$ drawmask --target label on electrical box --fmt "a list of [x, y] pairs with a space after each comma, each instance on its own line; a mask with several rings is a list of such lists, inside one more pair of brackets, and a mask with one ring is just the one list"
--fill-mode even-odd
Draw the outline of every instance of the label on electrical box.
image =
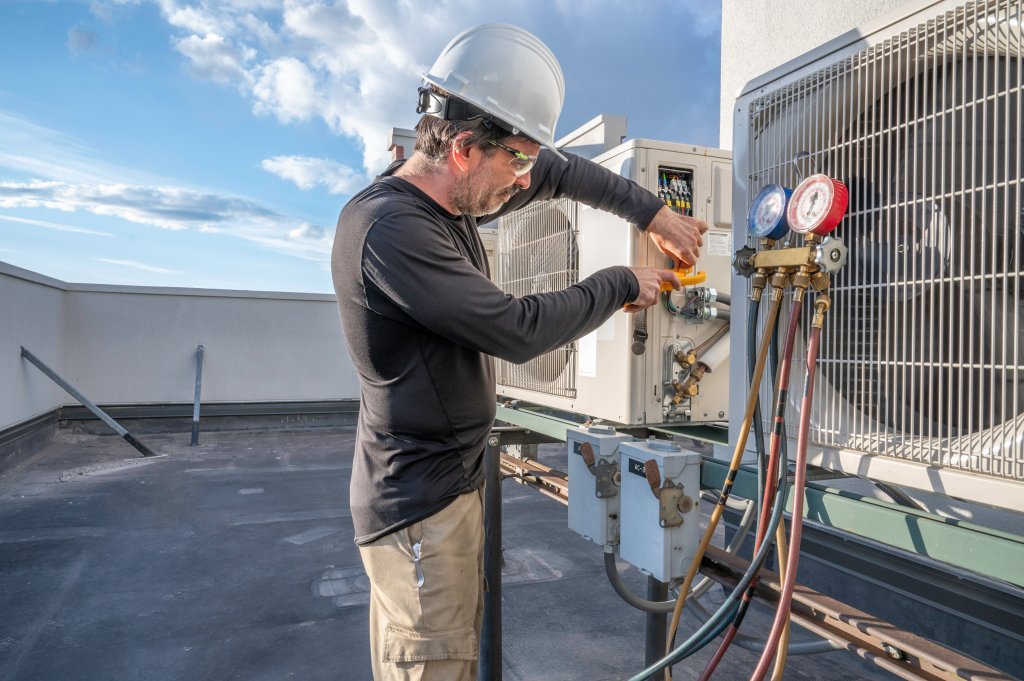
[[573, 453], [580, 455], [582, 455], [581, 446], [582, 448], [582, 443], [579, 441], [574, 441], [573, 444]]
[[633, 459], [628, 459], [628, 468], [629, 472], [633, 473], [642, 477], [646, 478], [646, 474], [644, 468], [644, 463]]
[[709, 230], [705, 235], [707, 246], [707, 254], [710, 256], [733, 256], [733, 245], [732, 232], [724, 230]]

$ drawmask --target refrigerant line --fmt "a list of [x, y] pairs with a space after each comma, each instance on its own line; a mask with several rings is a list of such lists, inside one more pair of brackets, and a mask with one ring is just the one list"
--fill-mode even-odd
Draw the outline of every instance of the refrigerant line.
[[[757, 566], [762, 563], [771, 545], [766, 541], [761, 546], [738, 581], [733, 591], [714, 614], [686, 640], [665, 657], [629, 679], [629, 681], [643, 681], [696, 652], [712, 640], [711, 632], [724, 630], [727, 623], [734, 615], [742, 593], [747, 587], [757, 571]], [[768, 527], [773, 532], [782, 519], [786, 496], [787, 475], [785, 467], [779, 467], [779, 478], [778, 483], [780, 492], [776, 497]]]
[[[776, 382], [773, 422], [769, 456], [766, 474], [770, 480], [780, 464], [780, 441], [784, 433], [784, 419], [792, 362], [792, 356], [802, 305], [802, 296], [795, 295], [793, 304], [791, 308], [785, 344]], [[708, 681], [737, 634], [752, 600], [757, 581], [756, 575], [744, 594], [734, 619], [721, 643], [699, 678], [699, 681]], [[766, 523], [770, 506], [774, 496], [774, 488], [768, 488], [765, 492], [757, 531], [755, 537], [755, 551], [766, 539]], [[783, 539], [778, 543], [780, 568], [785, 561], [784, 532], [779, 531], [777, 539]], [[763, 441], [759, 443], [759, 456], [764, 447]], [[785, 659], [784, 649], [780, 656]]]
[[823, 293], [817, 297], [807, 350], [807, 374], [801, 406], [801, 420], [798, 434], [791, 529], [790, 534], [790, 550], [786, 567], [786, 576], [783, 583], [777, 610], [765, 649], [749, 681], [762, 681], [773, 656], [772, 652], [782, 635], [785, 623], [789, 621], [790, 609], [795, 583], [802, 531], [804, 492], [806, 481], [806, 460], [817, 353], [819, 347], [824, 315], [831, 303], [827, 294]]
[[[755, 366], [755, 375], [749, 391], [744, 417], [727, 476], [723, 484], [721, 496], [712, 513], [707, 528], [683, 582], [673, 615], [666, 641], [666, 654], [670, 651], [685, 601], [691, 585], [700, 565], [704, 552], [711, 541], [738, 471], [753, 418], [754, 410], [758, 402], [760, 385], [768, 353], [771, 334], [767, 332], [761, 341]], [[777, 320], [782, 303], [783, 291], [789, 278], [786, 273], [779, 272], [771, 277], [771, 299], [766, 328], [773, 328]], [[763, 274], [755, 279], [751, 295], [752, 299], [760, 299], [767, 278]], [[666, 678], [670, 679], [670, 673], [666, 670]]]

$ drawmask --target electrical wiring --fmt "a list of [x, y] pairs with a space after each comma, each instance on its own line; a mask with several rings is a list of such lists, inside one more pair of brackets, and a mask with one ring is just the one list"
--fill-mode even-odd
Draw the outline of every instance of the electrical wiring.
[[[704, 553], [711, 540], [739, 468], [759, 394], [760, 384], [766, 362], [771, 334], [766, 333], [760, 344], [744, 416], [739, 432], [739, 436], [722, 490], [722, 496], [713, 511], [704, 535], [684, 580], [673, 615], [666, 642], [666, 650], [670, 649], [687, 595]], [[784, 276], [781, 280], [773, 281], [771, 292], [772, 297], [766, 325], [767, 330], [773, 328], [778, 318], [782, 300], [782, 291], [785, 280]]]

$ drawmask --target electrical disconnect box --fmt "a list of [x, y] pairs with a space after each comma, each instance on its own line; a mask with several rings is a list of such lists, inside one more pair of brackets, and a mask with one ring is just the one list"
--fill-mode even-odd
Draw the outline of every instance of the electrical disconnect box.
[[621, 477], [620, 498], [620, 534], [619, 555], [622, 559], [647, 572], [660, 581], [666, 582], [685, 575], [699, 544], [700, 455], [682, 448], [678, 443], [653, 439], [621, 444], [619, 448]]
[[616, 479], [619, 469], [619, 445], [634, 440], [630, 435], [617, 433], [612, 426], [604, 425], [594, 425], [584, 428], [576, 428], [567, 430], [569, 489], [569, 503], [568, 520], [569, 528], [600, 545], [615, 544], [619, 541], [619, 493]]

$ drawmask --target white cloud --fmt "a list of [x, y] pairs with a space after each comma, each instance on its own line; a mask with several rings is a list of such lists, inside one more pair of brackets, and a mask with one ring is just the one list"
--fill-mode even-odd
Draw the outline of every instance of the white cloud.
[[279, 213], [248, 199], [197, 191], [179, 187], [130, 185], [126, 184], [105, 185], [72, 184], [64, 182], [34, 180], [27, 182], [0, 182], [0, 208], [43, 208], [68, 212], [83, 212], [122, 219], [133, 223], [173, 230], [190, 229], [207, 233], [222, 233], [255, 242], [282, 253], [322, 262], [329, 257], [330, 244], [321, 231], [295, 218]]
[[245, 64], [256, 57], [255, 50], [242, 46], [237, 46], [220, 35], [211, 33], [203, 36], [192, 35], [175, 41], [176, 48], [191, 60], [191, 69], [196, 75], [222, 83], [237, 81], [245, 85], [249, 79]]
[[[73, 137], [0, 111], [0, 166], [34, 178], [22, 181], [0, 181], [0, 209], [25, 209], [40, 208], [113, 217], [137, 224], [173, 230], [192, 230], [204, 233], [226, 234], [258, 243], [272, 250], [298, 257], [323, 262], [329, 260], [330, 240], [305, 220], [281, 213], [253, 199], [182, 186], [179, 182], [103, 162], [96, 152]], [[345, 167], [322, 159], [311, 159], [320, 163], [314, 182], [331, 188], [343, 185], [348, 171]], [[62, 224], [0, 214], [0, 219], [52, 229], [108, 236], [113, 235]]]
[[183, 274], [180, 271], [168, 269], [131, 260], [125, 260], [101, 258], [94, 258], [95, 261], [111, 264], [152, 273], [165, 274]]
[[300, 227], [290, 231], [287, 236], [290, 240], [301, 240], [306, 239], [325, 242], [330, 241], [331, 237], [330, 231], [324, 227], [311, 225], [307, 223], [303, 223]]
[[271, 113], [283, 122], [303, 121], [323, 110], [322, 99], [319, 94], [317, 79], [309, 68], [301, 61], [293, 57], [283, 57], [262, 65], [254, 72], [255, 82], [252, 88], [252, 93], [256, 100], [254, 108], [258, 113]]
[[301, 190], [310, 190], [319, 186], [325, 187], [332, 194], [347, 194], [355, 191], [366, 183], [366, 178], [344, 165], [327, 159], [298, 156], [276, 156], [262, 161], [261, 165], [263, 169], [282, 178], [294, 182]]
[[68, 225], [47, 221], [32, 219], [0, 214], [0, 220], [5, 221], [26, 224], [52, 230], [98, 236], [113, 237], [111, 233]]
[[133, 177], [139, 182], [158, 182], [151, 175], [105, 163], [98, 152], [74, 137], [4, 112], [0, 110], [0, 166], [31, 176], [71, 182], [98, 183], [114, 183], [125, 177]]
[[[160, 7], [165, 19], [181, 32], [174, 45], [203, 77], [228, 81], [250, 96], [254, 111], [290, 123], [320, 118], [334, 131], [354, 138], [363, 145], [365, 171], [372, 176], [384, 168], [389, 160], [385, 142], [391, 126], [410, 127], [415, 121], [415, 92], [420, 76], [453, 33], [453, 16], [463, 27], [484, 21], [493, 15], [493, 9], [472, 0], [441, 0], [429, 3], [415, 3], [404, 0], [350, 0], [333, 4], [311, 0], [288, 0], [274, 9], [261, 2], [218, 2], [202, 0], [188, 4], [174, 0], [161, 0]], [[244, 58], [229, 59], [223, 51], [203, 42], [215, 34]], [[210, 68], [215, 51], [231, 68]]]
[[198, 6], [191, 4], [181, 5], [173, 0], [161, 0], [159, 3], [163, 14], [167, 21], [173, 26], [195, 34], [223, 33], [232, 26], [227, 14], [207, 10], [202, 3]]

